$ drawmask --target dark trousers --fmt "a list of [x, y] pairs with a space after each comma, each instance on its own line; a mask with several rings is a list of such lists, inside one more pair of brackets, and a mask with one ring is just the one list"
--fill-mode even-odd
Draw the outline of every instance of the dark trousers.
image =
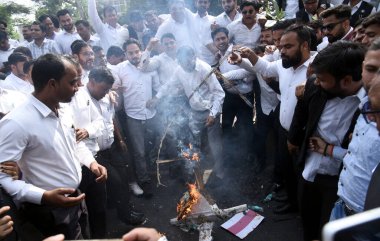
[[[83, 166], [82, 169], [82, 180], [79, 189], [87, 195], [85, 199], [88, 212], [88, 219], [90, 231], [90, 237], [94, 239], [95, 238], [105, 238], [106, 230], [106, 188], [105, 183], [98, 183], [95, 181], [96, 177], [88, 168]], [[85, 227], [81, 221], [82, 229], [86, 228]], [[83, 232], [83, 233], [85, 237], [85, 232]]]
[[[128, 180], [128, 172], [126, 162], [121, 160], [117, 160], [116, 155], [117, 155], [115, 146], [113, 145], [111, 148], [103, 151], [99, 151], [96, 158], [99, 163], [107, 168], [108, 178], [106, 184], [107, 194], [107, 198], [111, 200], [116, 207], [118, 217], [128, 217], [130, 210], [130, 206], [129, 202], [130, 198]], [[115, 153], [115, 155], [112, 154]]]
[[[57, 207], [52, 207], [44, 205], [39, 205], [28, 203], [24, 203], [21, 208], [21, 214], [24, 219], [28, 222], [32, 224], [41, 234], [45, 238], [49, 236], [55, 235], [60, 233], [65, 235], [65, 239], [73, 240], [82, 239], [81, 231], [81, 227], [79, 223], [79, 219], [82, 215], [84, 210], [82, 205], [78, 205], [73, 207], [67, 207], [63, 208]], [[33, 238], [29, 236], [27, 239], [30, 240], [41, 240], [41, 237], [37, 238], [35, 237]]]
[[289, 153], [287, 145], [287, 140], [288, 132], [280, 125], [278, 129], [278, 155], [277, 153], [278, 161], [278, 167], [280, 171], [281, 169], [281, 174], [288, 197], [288, 201], [293, 207], [297, 207], [297, 195], [298, 177], [295, 170], [295, 158]]
[[302, 219], [304, 234], [304, 241], [317, 240], [321, 240], [321, 232], [323, 227], [329, 220], [331, 212], [337, 199], [338, 199], [337, 194], [338, 176], [334, 176], [322, 175], [319, 174], [315, 177], [314, 182], [305, 181], [304, 178], [300, 178], [299, 187], [299, 194], [300, 212]]
[[[246, 104], [237, 94], [232, 94], [226, 91], [222, 111], [222, 121], [223, 139], [224, 159], [224, 163], [228, 165], [232, 160], [247, 158], [248, 154], [254, 148], [249, 148], [251, 147], [253, 132], [253, 109]], [[248, 99], [252, 102], [252, 93], [246, 95]], [[234, 124], [235, 116], [237, 120]]]

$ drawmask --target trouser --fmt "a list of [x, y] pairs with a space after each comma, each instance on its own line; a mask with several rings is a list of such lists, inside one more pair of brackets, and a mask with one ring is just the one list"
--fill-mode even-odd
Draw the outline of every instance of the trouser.
[[321, 232], [323, 227], [329, 220], [330, 214], [335, 202], [337, 199], [337, 192], [338, 176], [333, 176], [323, 175], [317, 174], [313, 182], [306, 181], [304, 178], [300, 178], [299, 187], [299, 202], [300, 212], [302, 219], [304, 234], [304, 241], [317, 240], [321, 240]]
[[278, 129], [278, 155], [277, 153], [279, 170], [281, 170], [281, 174], [288, 197], [289, 202], [293, 207], [297, 207], [297, 189], [298, 177], [295, 171], [295, 157], [290, 154], [288, 150], [287, 141], [288, 132], [280, 126]]
[[116, 204], [117, 214], [119, 217], [125, 217], [129, 215], [130, 209], [130, 200], [128, 180], [127, 181], [128, 173], [126, 164], [120, 161], [114, 161], [114, 156], [112, 152], [115, 148], [111, 147], [110, 149], [99, 151], [96, 156], [96, 160], [102, 165], [106, 167], [108, 176], [106, 184], [107, 194], [107, 198], [112, 200]]
[[[251, 147], [253, 132], [253, 108], [249, 107], [237, 94], [232, 94], [228, 92], [225, 92], [225, 97], [223, 105], [222, 114], [223, 145], [224, 157], [224, 163], [226, 164], [233, 160], [247, 158], [249, 151], [253, 149], [249, 147]], [[252, 102], [252, 93], [250, 93], [245, 96]], [[234, 132], [238, 132], [235, 138]], [[234, 122], [235, 117], [237, 119], [235, 123]]]
[[213, 170], [218, 177], [221, 178], [224, 176], [224, 169], [222, 163], [223, 158], [222, 147], [222, 132], [220, 124], [220, 115], [216, 115], [213, 125], [206, 127], [205, 123], [209, 115], [209, 111], [196, 111], [192, 110], [190, 117], [189, 123], [189, 127], [191, 132], [194, 139], [194, 145], [199, 148], [201, 145], [201, 138], [204, 132], [206, 132], [212, 158], [214, 161], [214, 165]]
[[331, 212], [329, 221], [332, 221], [340, 219], [356, 214], [356, 212], [351, 208], [340, 198], [335, 202]]
[[[106, 188], [105, 183], [99, 183], [95, 181], [96, 177], [86, 166], [82, 166], [82, 180], [79, 189], [86, 194], [85, 200], [88, 212], [88, 219], [90, 231], [90, 238], [105, 238], [106, 232]], [[86, 227], [81, 221], [82, 230]], [[85, 235], [85, 232], [82, 233]]]
[[[150, 182], [149, 172], [148, 174], [146, 155], [146, 150], [148, 150], [148, 140], [153, 138], [154, 134], [156, 131], [155, 124], [156, 126], [156, 118], [152, 118], [147, 120], [140, 120], [134, 119], [128, 116], [127, 115], [126, 121], [127, 119], [127, 128], [128, 132], [127, 134], [128, 138], [128, 142], [130, 145], [132, 150], [134, 167], [136, 173], [137, 179], [140, 183]], [[151, 145], [152, 147], [155, 145]]]
[[[277, 137], [276, 126], [276, 122], [279, 118], [277, 110], [272, 111], [267, 115], [263, 113], [261, 106], [256, 108], [256, 117], [257, 117], [255, 125], [255, 136], [257, 141], [255, 141], [255, 148], [257, 155], [257, 159], [262, 167], [265, 167], [266, 163], [266, 149], [267, 151], [266, 145], [269, 133], [272, 129], [274, 133], [274, 141], [272, 144], [274, 145], [273, 150], [277, 150]], [[274, 180], [277, 184], [281, 182], [279, 171], [278, 164], [276, 165], [278, 158], [276, 155], [274, 159], [275, 160], [274, 171]]]
[[[42, 234], [43, 238], [58, 234], [64, 234], [66, 239], [73, 240], [82, 239], [81, 231], [81, 227], [79, 223], [79, 218], [86, 212], [84, 208], [84, 204], [71, 207], [53, 207], [44, 205], [40, 205], [29, 203], [24, 203], [21, 208], [21, 213], [24, 218], [29, 222]], [[28, 240], [34, 240], [29, 237]], [[78, 190], [75, 195], [79, 194]], [[40, 240], [42, 239], [33, 239], [35, 240]]]

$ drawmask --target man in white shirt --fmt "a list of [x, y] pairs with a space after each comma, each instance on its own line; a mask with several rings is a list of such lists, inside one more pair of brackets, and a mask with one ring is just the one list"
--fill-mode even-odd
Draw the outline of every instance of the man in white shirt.
[[86, 85], [88, 82], [88, 76], [91, 69], [93, 68], [94, 64], [94, 53], [92, 49], [87, 43], [82, 40], [78, 40], [74, 41], [71, 47], [72, 54], [81, 66], [84, 71], [83, 72], [81, 77], [81, 81], [82, 85]]
[[8, 35], [6, 32], [2, 31], [0, 31], [0, 70], [2, 70], [4, 66], [4, 62], [7, 62], [9, 55], [13, 53], [13, 51], [16, 47], [17, 46], [12, 46], [9, 41]]
[[0, 87], [0, 119], [16, 107], [24, 103], [27, 99], [27, 97], [23, 94], [18, 91], [4, 89]]
[[[281, 213], [293, 211], [297, 210], [297, 177], [293, 165], [293, 160], [287, 148], [287, 133], [290, 127], [297, 101], [295, 94], [295, 90], [297, 86], [305, 81], [307, 77], [306, 75], [309, 64], [312, 60], [309, 46], [310, 42], [310, 32], [306, 27], [302, 26], [293, 25], [284, 31], [280, 41], [281, 51], [281, 59], [273, 62], [269, 62], [263, 58], [259, 58], [250, 48], [242, 48], [242, 57], [247, 57], [250, 62], [242, 62], [241, 66], [248, 69], [255, 71], [265, 77], [278, 77], [279, 85], [281, 95], [280, 102], [281, 100], [279, 119], [281, 126], [279, 129], [278, 156], [282, 166], [281, 170], [283, 173], [284, 180], [290, 204], [274, 209], [276, 213]], [[233, 54], [230, 58], [230, 63], [237, 63], [241, 61], [240, 56]], [[249, 67], [250, 63], [254, 66]]]
[[44, 14], [39, 17], [38, 16], [38, 21], [42, 23], [46, 26], [46, 36], [44, 36], [48, 39], [54, 40], [56, 35], [55, 31], [55, 27], [53, 22], [51, 18], [53, 18], [52, 17], [46, 14]]
[[[217, 74], [217, 78], [224, 88], [225, 94], [222, 110], [222, 129], [223, 131], [224, 161], [226, 165], [233, 165], [232, 161], [238, 159], [246, 159], [251, 148], [251, 144], [253, 131], [253, 106], [249, 106], [239, 95], [240, 94], [244, 95], [253, 104], [252, 83], [254, 76], [252, 73], [235, 65], [228, 64], [226, 57], [230, 54], [232, 47], [229, 43], [229, 34], [227, 28], [217, 28], [212, 33], [214, 44], [219, 51], [220, 58], [222, 58], [219, 68], [221, 75]], [[233, 145], [239, 145], [239, 151], [237, 152], [236, 146]], [[224, 81], [223, 77], [224, 77], [229, 82]]]
[[64, 9], [57, 12], [57, 16], [59, 20], [60, 24], [63, 29], [60, 33], [56, 35], [55, 39], [54, 39], [60, 48], [62, 54], [71, 54], [71, 44], [76, 40], [81, 39], [75, 28], [70, 12], [66, 9]]
[[102, 20], [99, 16], [98, 13], [95, 0], [88, 0], [88, 13], [90, 21], [93, 27], [98, 35], [100, 39], [101, 47], [103, 47], [104, 51], [107, 52], [109, 47], [113, 45], [121, 47], [125, 41], [129, 39], [129, 33], [127, 28], [118, 24], [118, 17], [117, 12], [115, 8], [111, 6], [105, 6], [103, 10], [104, 22]]
[[33, 59], [36, 59], [42, 55], [49, 53], [57, 54], [61, 54], [61, 51], [57, 44], [54, 40], [48, 39], [46, 37], [46, 26], [43, 24], [39, 22], [36, 21], [32, 23], [31, 28], [32, 35], [33, 41], [26, 46], [27, 47], [29, 48], [32, 54]]
[[258, 9], [257, 4], [253, 2], [245, 2], [240, 5], [242, 15], [242, 19], [236, 20], [228, 25], [226, 26], [229, 31], [230, 35], [229, 37], [235, 45], [240, 45], [249, 47], [253, 48], [259, 43], [261, 32], [261, 28], [257, 21], [256, 14], [256, 9]]
[[160, 86], [157, 73], [156, 71], [147, 73], [141, 71], [139, 67], [141, 63], [141, 46], [138, 41], [131, 39], [124, 44], [127, 56], [127, 60], [117, 65], [112, 71], [115, 78], [115, 82], [114, 87], [122, 91], [122, 95], [124, 102], [124, 109], [127, 116], [126, 118], [128, 134], [128, 138], [133, 154], [136, 174], [138, 182], [143, 185], [143, 189], [148, 187], [146, 185], [150, 183], [150, 178], [147, 169], [147, 162], [145, 155], [147, 150], [145, 145], [146, 135], [148, 131], [154, 131], [156, 110], [152, 109], [146, 107], [147, 102], [152, 99], [152, 94], [153, 90], [157, 91]]
[[210, 6], [210, 0], [196, 0], [195, 4], [197, 12], [194, 15], [194, 26], [195, 36], [197, 36], [200, 41], [197, 41], [198, 45], [196, 50], [197, 52], [197, 56], [202, 60], [211, 65], [215, 64], [216, 60], [215, 59], [215, 55], [217, 51], [213, 43], [211, 36], [211, 26], [215, 21], [215, 17], [208, 14], [208, 10]]
[[[10, 194], [17, 205], [21, 205], [26, 220], [33, 224], [45, 237], [62, 232], [69, 239], [77, 239], [82, 237], [78, 220], [82, 212], [79, 204], [85, 199], [85, 194], [80, 194], [77, 189], [81, 180], [81, 173], [80, 162], [85, 161], [98, 178], [97, 180], [102, 181], [106, 180], [106, 175], [92, 157], [84, 155], [78, 156], [76, 155], [86, 150], [76, 143], [73, 123], [69, 109], [60, 109], [60, 102], [70, 102], [77, 89], [78, 76], [75, 67], [70, 61], [63, 57], [47, 54], [40, 58], [35, 63], [32, 74], [36, 90], [29, 98], [27, 102], [4, 117], [0, 122], [0, 129], [2, 134], [0, 138], [0, 162], [12, 160], [17, 162], [23, 174], [22, 180], [14, 180], [9, 176], [3, 173], [0, 174], [0, 182], [3, 188]], [[83, 160], [89, 157], [94, 161]]]
[[[110, 196], [106, 197], [116, 204], [118, 218], [125, 223], [134, 225], [142, 223], [145, 219], [143, 214], [133, 211], [129, 202], [128, 183], [129, 178], [126, 169], [126, 161], [120, 155], [120, 150], [125, 151], [126, 147], [118, 122], [114, 122], [115, 112], [115, 108], [114, 103], [108, 93], [114, 83], [114, 79], [110, 71], [104, 67], [102, 68], [95, 68], [90, 71], [88, 84], [84, 88], [91, 98], [91, 101], [103, 118], [102, 119], [104, 126], [96, 140], [99, 147], [99, 150], [96, 155], [96, 160], [107, 168], [108, 177], [106, 187]], [[100, 224], [106, 221], [105, 220], [93, 220]], [[100, 229], [105, 230], [105, 228], [100, 227]]]
[[213, 171], [218, 180], [224, 177], [223, 157], [222, 148], [222, 136], [220, 124], [220, 115], [225, 94], [214, 74], [205, 79], [212, 69], [208, 64], [196, 58], [195, 50], [188, 46], [183, 46], [177, 50], [177, 57], [179, 65], [175, 71], [172, 81], [164, 85], [157, 94], [155, 98], [159, 99], [164, 98], [167, 93], [174, 91], [176, 86], [183, 89], [188, 98], [191, 109], [189, 127], [193, 138], [192, 140], [195, 147], [200, 148], [201, 144], [201, 135], [206, 132], [212, 158], [214, 161]]
[[88, 21], [86, 20], [78, 20], [75, 22], [75, 26], [78, 33], [82, 40], [84, 41], [92, 47], [95, 46], [100, 46], [100, 39], [97, 37], [91, 34], [91, 27]]
[[8, 61], [9, 65], [11, 69], [11, 74], [7, 76], [5, 80], [1, 82], [0, 83], [0, 84], [2, 88], [12, 90], [19, 91], [24, 94], [27, 95], [31, 94], [34, 90], [33, 86], [30, 82], [26, 80], [26, 76], [23, 70], [24, 63], [28, 60], [26, 56], [20, 53], [13, 53], [9, 56]]
[[167, 33], [171, 33], [175, 36], [178, 48], [179, 47], [187, 45], [192, 47], [196, 49], [198, 40], [197, 36], [194, 36], [194, 28], [193, 24], [194, 16], [192, 12], [185, 8], [185, 4], [183, 0], [174, 0], [169, 3], [169, 7], [170, 17], [163, 22], [158, 29], [155, 36], [157, 39], [161, 39], [163, 35]]
[[33, 41], [31, 34], [31, 26], [29, 25], [24, 25], [22, 28], [22, 34], [24, 39], [23, 42], [20, 43], [20, 46], [25, 46], [32, 41]]
[[239, 13], [236, 0], [222, 0], [221, 2], [224, 12], [219, 15], [215, 17], [215, 22], [212, 26], [212, 29], [215, 29], [219, 27], [227, 27], [227, 25], [234, 21], [239, 19], [243, 16]]

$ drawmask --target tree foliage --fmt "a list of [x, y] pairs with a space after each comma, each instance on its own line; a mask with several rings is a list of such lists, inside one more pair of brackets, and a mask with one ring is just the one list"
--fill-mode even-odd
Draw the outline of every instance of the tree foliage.
[[[7, 28], [9, 33], [12, 38], [16, 38], [18, 37], [16, 32], [14, 28], [15, 25], [19, 25], [25, 23], [27, 20], [21, 15], [23, 14], [27, 14], [31, 13], [29, 8], [19, 4], [13, 2], [9, 2], [7, 3], [0, 4], [0, 19], [6, 22], [8, 26]], [[16, 15], [20, 15], [17, 17], [12, 17], [14, 18], [11, 17]]]

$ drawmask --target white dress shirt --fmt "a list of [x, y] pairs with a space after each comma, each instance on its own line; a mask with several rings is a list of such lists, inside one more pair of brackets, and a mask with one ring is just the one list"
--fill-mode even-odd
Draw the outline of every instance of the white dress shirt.
[[185, 21], [182, 23], [176, 22], [171, 16], [160, 25], [155, 36], [156, 38], [161, 39], [162, 35], [163, 35], [167, 33], [171, 33], [175, 36], [176, 40], [177, 48], [179, 48], [186, 45], [191, 47], [195, 50], [197, 50], [197, 48], [198, 42], [197, 44], [198, 39], [194, 34], [194, 27], [196, 26], [192, 26], [194, 22], [194, 18], [193, 13], [186, 9], [185, 12]]
[[215, 17], [215, 21], [219, 26], [220, 27], [227, 27], [227, 25], [234, 21], [242, 18], [242, 14], [241, 13], [237, 11], [235, 17], [232, 19], [224, 12], [219, 15]]
[[[355, 6], [351, 6], [351, 2], [348, 3], [348, 4], [351, 8], [351, 15], [355, 14], [359, 9], [363, 1], [359, 1]], [[376, 10], [377, 9], [373, 8], [370, 14], [372, 14], [376, 12]]]
[[40, 204], [44, 191], [63, 187], [76, 189], [79, 185], [81, 181], [81, 170], [80, 163], [76, 155], [77, 147], [75, 137], [75, 132], [71, 115], [60, 111], [58, 116], [44, 104], [31, 95], [27, 102], [17, 108], [4, 117], [0, 122], [0, 163], [6, 161], [16, 161], [23, 173], [22, 180], [13, 180], [8, 174], [0, 173], [0, 183], [5, 190], [12, 196], [17, 205], [24, 201], [39, 204]]
[[[317, 128], [313, 136], [317, 136], [320, 137], [328, 143], [336, 146], [340, 146], [344, 140], [345, 135], [350, 126], [354, 113], [358, 108], [361, 100], [366, 94], [364, 88], [361, 88], [356, 95], [349, 96], [342, 99], [338, 97], [328, 100], [318, 122]], [[341, 160], [337, 160], [329, 156], [324, 156], [316, 152], [308, 152], [306, 159], [305, 166], [302, 175], [305, 180], [312, 182], [317, 174], [336, 176], [339, 175], [340, 169], [342, 162]]]
[[27, 99], [26, 95], [23, 94], [18, 91], [4, 89], [0, 87], [0, 112], [4, 114], [6, 114], [12, 110], [16, 107], [20, 105], [26, 101]]
[[195, 43], [198, 43], [198, 46], [196, 46], [197, 56], [202, 60], [211, 65], [215, 63], [215, 56], [207, 47], [208, 44], [213, 44], [213, 41], [211, 37], [211, 27], [210, 29], [211, 24], [215, 22], [215, 17], [210, 15], [206, 13], [205, 17], [201, 17], [197, 12], [195, 15], [194, 13], [193, 27], [195, 32], [194, 36], [198, 36], [198, 41]]
[[109, 47], [114, 45], [122, 48], [124, 42], [129, 39], [129, 32], [127, 28], [117, 24], [116, 29], [108, 24], [103, 22], [99, 16], [96, 5], [95, 0], [88, 0], [88, 10], [89, 18], [91, 22], [93, 27], [97, 33], [100, 39], [100, 43], [102, 48], [104, 49], [105, 53], [107, 52]]
[[25, 80], [21, 79], [12, 73], [6, 77], [5, 80], [0, 82], [0, 87], [11, 90], [19, 91], [26, 95], [27, 95], [31, 94], [34, 90], [34, 86], [29, 82]]
[[145, 120], [153, 118], [156, 113], [156, 109], [150, 109], [145, 106], [147, 102], [152, 99], [152, 92], [153, 90], [157, 91], [160, 85], [159, 79], [156, 71], [150, 72], [142, 72], [140, 69], [133, 65], [128, 61], [124, 61], [116, 66], [113, 70], [111, 70], [115, 78], [114, 88], [121, 88], [123, 94], [124, 102], [124, 107], [126, 114], [130, 117], [134, 119], [141, 120]]
[[[244, 69], [237, 65], [235, 65], [229, 64], [227, 60], [225, 60], [220, 64], [219, 69], [221, 73], [222, 73], [224, 77], [231, 81], [234, 86], [234, 89], [233, 87], [225, 89], [230, 93], [235, 94], [240, 94], [238, 93], [245, 94], [250, 93], [252, 90], [252, 86], [253, 84], [254, 74]], [[226, 51], [225, 56], [230, 54], [230, 51]]]
[[114, 125], [113, 121], [115, 114], [115, 109], [114, 104], [111, 100], [109, 94], [108, 94], [103, 98], [99, 100], [99, 101], [93, 98], [91, 98], [94, 104], [95, 105], [102, 116], [103, 124], [105, 128], [102, 129], [102, 134], [97, 138], [97, 142], [101, 151], [109, 149], [114, 141]]
[[145, 51], [143, 55], [144, 55], [142, 62], [143, 62], [141, 69], [144, 72], [148, 72], [157, 71], [158, 73], [160, 84], [162, 85], [169, 81], [172, 77], [174, 73], [173, 71], [178, 65], [177, 61], [168, 55], [164, 52], [151, 58], [150, 57], [150, 52], [146, 51]]
[[260, 86], [260, 92], [261, 108], [263, 112], [265, 115], [269, 115], [271, 112], [275, 110], [279, 102], [278, 94], [272, 89], [262, 77], [260, 74], [257, 74], [257, 78]]
[[314, 55], [306, 61], [296, 69], [292, 67], [285, 69], [282, 65], [282, 59], [273, 62], [269, 62], [262, 58], [259, 58], [255, 66], [251, 67], [252, 66], [250, 62], [244, 59], [240, 66], [241, 66], [248, 70], [250, 69], [258, 73], [263, 75], [263, 77], [277, 77], [279, 81], [279, 86], [281, 94], [280, 99], [281, 102], [280, 107], [280, 122], [283, 128], [288, 131], [290, 127], [292, 121], [295, 108], [297, 103], [297, 99], [295, 95], [295, 90], [297, 86], [304, 82], [307, 78], [306, 76], [307, 68], [314, 58]]
[[91, 35], [89, 40], [85, 42], [88, 44], [92, 47], [95, 46], [101, 46], [100, 38], [97, 37], [93, 35]]
[[[86, 86], [83, 86], [78, 90], [70, 103], [73, 113], [74, 124], [75, 128], [85, 129], [88, 133], [89, 137], [82, 141], [86, 144], [88, 149], [92, 152], [92, 156], [95, 156], [98, 151], [99, 151], [99, 147], [97, 142], [97, 138], [101, 135], [104, 128], [103, 119], [100, 113], [97, 108], [94, 104]], [[91, 161], [91, 159], [85, 159]], [[87, 163], [87, 167], [88, 165], [91, 163]]]
[[30, 50], [32, 54], [33, 59], [36, 59], [42, 55], [49, 53], [57, 54], [61, 54], [62, 53], [59, 47], [55, 41], [54, 40], [46, 39], [46, 37], [41, 45], [41, 46], [36, 45], [34, 39], [32, 42], [28, 43], [26, 47], [28, 47]]
[[297, 0], [288, 0], [286, 1], [285, 14], [285, 19], [292, 19], [296, 17], [296, 14], [299, 10], [299, 1]]
[[204, 111], [209, 110], [211, 116], [215, 116], [219, 113], [221, 113], [222, 106], [225, 94], [214, 74], [212, 74], [198, 90], [194, 92], [197, 87], [202, 81], [207, 74], [211, 71], [211, 67], [206, 63], [198, 59], [197, 58], [195, 69], [190, 73], [183, 70], [179, 65], [175, 71], [174, 76], [172, 81], [164, 85], [159, 91], [156, 96], [159, 99], [163, 97], [168, 93], [172, 91], [172, 87], [178, 83], [181, 85], [187, 97], [194, 93], [192, 97], [189, 101], [191, 108], [196, 111]]
[[246, 46], [252, 48], [256, 47], [259, 43], [259, 41], [261, 33], [261, 28], [258, 23], [255, 23], [251, 29], [248, 29], [246, 25], [243, 24], [242, 19], [238, 19], [226, 26], [229, 31], [229, 38], [232, 39], [235, 45], [241, 45]]
[[16, 47], [12, 46], [10, 46], [10, 48], [6, 51], [0, 50], [0, 67], [1, 69], [4, 65], [5, 64], [3, 63], [8, 61], [8, 58], [13, 52]]
[[74, 29], [74, 32], [70, 33], [65, 30], [63, 30], [59, 33], [56, 36], [54, 40], [58, 45], [62, 54], [71, 54], [71, 44], [76, 40], [81, 40], [81, 38], [77, 32], [76, 33], [76, 29]]

